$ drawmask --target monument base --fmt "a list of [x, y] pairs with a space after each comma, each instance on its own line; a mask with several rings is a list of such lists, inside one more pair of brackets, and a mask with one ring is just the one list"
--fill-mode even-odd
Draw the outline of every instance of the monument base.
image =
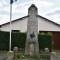
[[38, 43], [26, 43], [25, 52], [25, 54], [31, 54], [29, 55], [35, 54], [36, 56], [39, 52], [39, 47]]

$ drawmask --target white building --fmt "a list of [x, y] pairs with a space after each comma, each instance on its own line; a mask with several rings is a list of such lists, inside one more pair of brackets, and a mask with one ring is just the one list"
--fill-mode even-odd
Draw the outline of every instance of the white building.
[[[38, 32], [42, 31], [45, 32], [50, 32], [48, 31], [52, 32], [53, 37], [54, 47], [56, 49], [60, 49], [60, 25], [50, 20], [43, 17], [39, 15], [37, 15], [36, 18], [38, 18]], [[21, 32], [27, 32], [27, 25], [28, 17], [30, 16], [26, 16], [22, 17], [18, 19], [12, 21], [12, 31], [16, 32], [20, 31]], [[10, 31], [10, 22], [3, 24], [0, 26], [1, 28], [0, 27], [1, 31]]]
[[[54, 22], [47, 19], [43, 17], [38, 15], [37, 17], [38, 19], [38, 32], [41, 31], [60, 31], [60, 25]], [[27, 16], [20, 18], [12, 21], [12, 30], [23, 32], [27, 32], [27, 26], [28, 16]], [[10, 22], [4, 24], [2, 24], [1, 27], [1, 31], [10, 31]]]
[[[43, 17], [39, 15], [37, 15], [36, 18], [38, 18], [38, 32], [41, 31], [60, 31], [60, 25], [54, 22]], [[27, 25], [28, 17], [30, 16], [24, 16], [24, 17], [14, 20], [13, 20], [11, 25], [12, 27], [11, 26], [12, 29], [11, 30], [14, 31], [27, 32]], [[0, 26], [1, 27], [1, 31], [10, 31], [10, 26], [10, 22], [3, 24]], [[32, 14], [31, 12], [31, 16], [32, 15], [34, 15], [36, 11], [32, 11], [34, 10], [32, 8], [38, 8], [34, 5], [34, 7], [33, 7], [33, 3], [31, 6], [31, 8], [32, 6], [31, 10], [28, 10], [34, 13]], [[29, 15], [29, 12], [28, 13]], [[32, 17], [33, 17], [34, 16], [32, 16]]]
[[0, 26], [0, 31], [1, 29], [1, 24]]

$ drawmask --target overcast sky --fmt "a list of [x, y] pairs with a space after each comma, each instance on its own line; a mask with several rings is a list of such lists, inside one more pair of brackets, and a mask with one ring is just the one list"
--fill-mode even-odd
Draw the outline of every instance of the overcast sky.
[[[12, 4], [12, 20], [14, 20], [25, 16], [28, 15], [28, 8], [31, 4], [35, 4], [37, 6], [38, 10], [38, 15], [40, 15], [51, 20], [60, 24], [60, 0], [18, 0]], [[10, 21], [10, 0], [0, 0], [0, 25]]]

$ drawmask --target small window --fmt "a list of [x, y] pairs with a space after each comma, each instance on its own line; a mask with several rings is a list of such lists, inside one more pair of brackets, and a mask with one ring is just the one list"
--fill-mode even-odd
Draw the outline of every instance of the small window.
[[20, 32], [20, 30], [12, 30], [12, 32]]
[[39, 31], [39, 33], [43, 33], [47, 34], [49, 32], [47, 31]]
[[1, 29], [1, 24], [0, 27]]

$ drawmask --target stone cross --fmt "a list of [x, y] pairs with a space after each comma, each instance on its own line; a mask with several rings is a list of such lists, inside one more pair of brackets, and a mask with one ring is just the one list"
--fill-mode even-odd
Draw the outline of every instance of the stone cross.
[[38, 38], [38, 18], [37, 17], [38, 13], [37, 8], [33, 3], [28, 9], [28, 16], [27, 29], [27, 36], [25, 49], [25, 54], [38, 54], [39, 53], [39, 49]]

